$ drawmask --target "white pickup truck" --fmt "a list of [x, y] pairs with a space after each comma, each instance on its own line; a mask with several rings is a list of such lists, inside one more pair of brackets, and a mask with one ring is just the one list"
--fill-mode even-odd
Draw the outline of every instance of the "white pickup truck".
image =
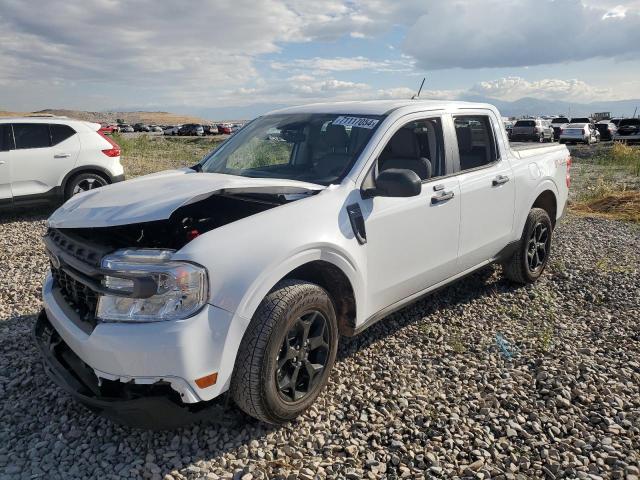
[[255, 119], [193, 167], [149, 175], [76, 195], [50, 216], [44, 241], [52, 263], [43, 288], [44, 306], [34, 333], [48, 373], [57, 384], [96, 411], [136, 426], [158, 426], [170, 419], [181, 422], [225, 392], [247, 413], [271, 424], [290, 421], [311, 405], [329, 379], [340, 336], [354, 336], [395, 310], [490, 263], [502, 263], [505, 277], [519, 283], [533, 282], [541, 275], [549, 258], [553, 228], [566, 207], [571, 160], [565, 145], [537, 145], [518, 150], [511, 149], [498, 111], [491, 104], [406, 100], [317, 104], [283, 109]]

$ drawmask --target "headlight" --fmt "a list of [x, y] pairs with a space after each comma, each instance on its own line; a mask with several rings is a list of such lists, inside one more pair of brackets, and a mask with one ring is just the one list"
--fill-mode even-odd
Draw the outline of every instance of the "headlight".
[[[123, 295], [101, 295], [98, 301], [96, 317], [102, 320], [109, 321], [147, 322], [183, 319], [195, 314], [206, 302], [208, 290], [207, 274], [204, 267], [186, 262], [170, 260], [174, 250], [139, 249], [135, 250], [120, 250], [103, 258], [101, 268], [113, 271], [115, 276], [104, 276], [103, 287], [113, 291], [121, 291]], [[147, 298], [137, 298], [130, 296], [134, 290], [134, 278], [142, 276], [154, 279], [156, 289], [155, 293]]]

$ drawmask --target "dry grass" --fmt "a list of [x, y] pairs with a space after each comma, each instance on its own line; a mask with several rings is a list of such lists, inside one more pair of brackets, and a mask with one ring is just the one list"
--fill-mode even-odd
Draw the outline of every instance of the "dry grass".
[[214, 137], [170, 137], [151, 135], [139, 135], [133, 136], [116, 134], [112, 137], [122, 148], [121, 160], [128, 178], [135, 177], [159, 171], [193, 165], [199, 161], [205, 154], [213, 149], [220, 143], [221, 139]]
[[607, 218], [614, 219], [623, 220], [640, 223], [640, 191], [625, 191], [619, 192], [611, 191], [600, 196], [571, 205], [572, 210], [578, 213]]
[[[610, 149], [596, 155], [589, 161], [599, 172], [596, 182], [589, 185], [585, 184], [571, 205], [573, 211], [581, 214], [640, 223], [640, 192], [637, 188], [638, 180], [640, 176], [640, 148], [619, 143], [615, 143]], [[581, 174], [586, 175], [595, 170], [587, 170]]]

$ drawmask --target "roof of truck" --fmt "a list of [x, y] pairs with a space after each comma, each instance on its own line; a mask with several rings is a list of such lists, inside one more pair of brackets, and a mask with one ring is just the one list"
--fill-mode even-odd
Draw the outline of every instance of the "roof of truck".
[[409, 99], [398, 99], [394, 100], [382, 100], [360, 101], [336, 102], [318, 103], [289, 107], [272, 111], [267, 114], [302, 113], [340, 113], [347, 114], [380, 115], [386, 114], [393, 110], [404, 107], [431, 109], [474, 108], [493, 108], [493, 106], [483, 103], [479, 103], [456, 101]]

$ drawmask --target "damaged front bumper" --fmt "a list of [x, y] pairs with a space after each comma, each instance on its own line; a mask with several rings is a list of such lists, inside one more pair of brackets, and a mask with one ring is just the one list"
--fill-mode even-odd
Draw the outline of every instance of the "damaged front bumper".
[[162, 381], [146, 385], [132, 384], [98, 378], [91, 367], [84, 363], [67, 345], [49, 321], [46, 313], [43, 309], [38, 317], [33, 331], [35, 342], [42, 357], [45, 372], [58, 386], [91, 410], [112, 420], [135, 428], [154, 429], [170, 429], [202, 419], [210, 404], [202, 402], [194, 406], [182, 404], [176, 391], [167, 383]]
[[[170, 428], [198, 419], [197, 412], [213, 403], [228, 389], [235, 359], [235, 354], [244, 324], [240, 318], [227, 311], [208, 304], [194, 316], [183, 320], [141, 323], [107, 322], [87, 323], [67, 300], [50, 272], [46, 277], [42, 292], [44, 308], [38, 319], [35, 332], [36, 343], [42, 354], [47, 372], [54, 381], [79, 401], [96, 411], [120, 423], [143, 428]], [[199, 387], [195, 380], [213, 373], [217, 373], [217, 381], [211, 385]]]

